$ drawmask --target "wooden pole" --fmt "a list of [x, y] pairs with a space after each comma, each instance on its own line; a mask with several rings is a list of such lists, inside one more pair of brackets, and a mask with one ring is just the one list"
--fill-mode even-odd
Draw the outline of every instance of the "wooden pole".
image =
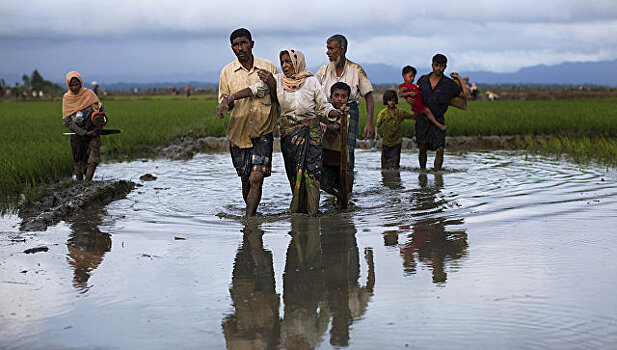
[[341, 118], [340, 141], [341, 146], [340, 149], [340, 182], [339, 197], [340, 209], [347, 209], [348, 199], [348, 184], [347, 171], [348, 153], [347, 140], [348, 116], [345, 112]]

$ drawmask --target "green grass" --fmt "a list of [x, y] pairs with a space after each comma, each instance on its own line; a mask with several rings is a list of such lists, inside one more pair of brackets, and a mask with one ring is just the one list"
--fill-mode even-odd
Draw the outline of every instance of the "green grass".
[[[617, 98], [604, 98], [602, 99], [573, 99], [545, 101], [469, 101], [468, 110], [464, 111], [450, 107], [445, 116], [448, 136], [479, 136], [502, 135], [555, 135], [573, 137], [617, 137]], [[405, 121], [402, 126], [403, 135], [410, 138], [415, 134], [413, 121]], [[375, 110], [375, 117], [384, 106], [376, 103]], [[363, 131], [367, 117], [361, 117], [360, 126]], [[409, 110], [409, 106], [405, 103], [400, 103], [399, 107]], [[365, 116], [366, 112], [361, 112], [361, 116]]]
[[[0, 102], [0, 130], [4, 130], [0, 142], [0, 192], [6, 194], [23, 192], [40, 183], [53, 181], [62, 177], [71, 175], [73, 168], [69, 137], [61, 134], [69, 130], [62, 126], [61, 113], [61, 102], [42, 101], [40, 102]], [[123, 130], [119, 135], [102, 136], [102, 143], [105, 154], [113, 156], [129, 155], [146, 147], [153, 147], [161, 145], [180, 134], [191, 132], [221, 137], [225, 135], [227, 121], [217, 119], [215, 112], [216, 100], [157, 99], [147, 100], [117, 100], [103, 101], [110, 121], [106, 128]]]
[[552, 136], [546, 141], [542, 141], [539, 145], [529, 137], [521, 147], [526, 149], [533, 153], [548, 154], [553, 154], [566, 157], [578, 163], [587, 163], [593, 161], [612, 166], [617, 166], [617, 138], [601, 137], [580, 137], [558, 136]]
[[[470, 101], [467, 112], [451, 108], [446, 115], [449, 136], [514, 135], [551, 135], [555, 137], [543, 145], [521, 145], [530, 150], [569, 154], [577, 159], [597, 159], [614, 165], [617, 157], [617, 98], [580, 99], [545, 101]], [[61, 101], [33, 101], [29, 102], [0, 102], [0, 128], [4, 134], [0, 138], [0, 190], [1, 194], [30, 193], [36, 185], [71, 175], [73, 166], [68, 136], [61, 135], [67, 130], [61, 124]], [[189, 99], [151, 96], [146, 98], [117, 98], [103, 101], [110, 119], [107, 128], [123, 130], [121, 134], [102, 137], [103, 152], [107, 157], [118, 158], [138, 154], [145, 148], [159, 146], [179, 135], [190, 133], [207, 136], [224, 137], [228, 119], [220, 120], [215, 115], [216, 101], [211, 99]], [[413, 137], [413, 121], [404, 121], [402, 128], [404, 137]], [[361, 103], [359, 132], [363, 132], [366, 121], [366, 107]], [[384, 106], [376, 103], [375, 117]], [[404, 102], [400, 107], [409, 108]]]

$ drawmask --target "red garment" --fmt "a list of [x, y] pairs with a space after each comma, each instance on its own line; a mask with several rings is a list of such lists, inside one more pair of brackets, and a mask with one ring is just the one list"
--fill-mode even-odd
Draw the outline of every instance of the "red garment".
[[422, 94], [419, 90], [417, 86], [414, 84], [404, 82], [404, 83], [400, 84], [399, 86], [399, 90], [403, 88], [403, 87], [407, 88], [405, 92], [414, 92], [417, 94], [416, 95], [412, 97], [414, 99], [413, 112], [417, 114], [422, 114], [427, 107], [424, 104], [422, 98]]

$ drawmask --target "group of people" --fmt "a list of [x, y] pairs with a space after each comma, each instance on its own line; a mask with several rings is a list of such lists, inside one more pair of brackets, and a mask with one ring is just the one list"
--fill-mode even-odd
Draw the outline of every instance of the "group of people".
[[[359, 111], [358, 104], [363, 97], [366, 102], [367, 121], [364, 131], [364, 139], [378, 134], [380, 125], [383, 139], [382, 168], [399, 167], [402, 138], [400, 124], [403, 119], [415, 118], [420, 168], [426, 170], [427, 150], [436, 150], [434, 169], [440, 171], [443, 161], [443, 151], [445, 144], [445, 113], [452, 98], [470, 98], [467, 86], [458, 73], [450, 74], [457, 82], [443, 75], [448, 61], [443, 54], [433, 56], [432, 72], [419, 78], [417, 87], [414, 83], [416, 69], [407, 65], [402, 72], [404, 82], [397, 91], [387, 90], [382, 101], [387, 107], [379, 113], [377, 124], [373, 125], [374, 103], [372, 86], [362, 67], [346, 58], [348, 43], [346, 38], [339, 34], [329, 37], [326, 42], [329, 63], [322, 65], [315, 75], [306, 69], [305, 55], [299, 49], [291, 48], [279, 52], [281, 74], [272, 62], [253, 56], [254, 43], [251, 32], [241, 27], [230, 34], [231, 47], [237, 58], [222, 69], [220, 76], [217, 113], [222, 119], [228, 111], [230, 116], [227, 132], [232, 162], [241, 180], [247, 216], [255, 216], [261, 197], [264, 178], [270, 176], [272, 164], [273, 134], [279, 127], [281, 148], [292, 195], [291, 212], [317, 215], [321, 189], [335, 195], [352, 189], [355, 159], [354, 154], [358, 132]], [[396, 107], [399, 95], [412, 106], [413, 114]], [[277, 105], [281, 121], [277, 123]]]
[[[346, 58], [349, 41], [341, 34], [330, 36], [326, 42], [329, 63], [323, 64], [315, 74], [306, 69], [306, 61], [302, 50], [291, 48], [279, 52], [281, 74], [272, 62], [253, 55], [254, 42], [250, 31], [241, 27], [230, 34], [231, 47], [237, 59], [225, 66], [220, 73], [217, 114], [223, 119], [227, 111], [230, 115], [226, 136], [229, 141], [232, 162], [241, 181], [247, 216], [255, 216], [261, 197], [264, 178], [271, 174], [274, 133], [278, 128], [280, 135], [281, 149], [292, 194], [291, 212], [317, 215], [321, 189], [340, 198], [353, 189], [356, 140], [358, 136], [359, 114], [358, 104], [362, 98], [366, 101], [367, 121], [363, 133], [365, 139], [378, 134], [380, 126], [383, 140], [382, 155], [382, 168], [399, 167], [402, 138], [400, 124], [405, 119], [415, 119], [416, 139], [419, 150], [419, 164], [421, 169], [426, 169], [427, 149], [436, 151], [434, 170], [441, 170], [445, 140], [445, 112], [453, 98], [469, 98], [469, 92], [466, 84], [458, 73], [451, 73], [453, 80], [444, 75], [447, 59], [443, 54], [434, 55], [432, 62], [432, 72], [419, 78], [417, 87], [414, 83], [416, 69], [410, 66], [403, 67], [403, 81], [398, 91], [387, 90], [382, 101], [386, 107], [380, 112], [375, 126], [373, 122], [374, 107], [373, 88], [363, 68]], [[63, 124], [72, 131], [71, 144], [77, 179], [91, 180], [99, 160], [100, 138], [96, 132], [106, 121], [104, 110], [96, 94], [83, 86], [83, 81], [78, 73], [73, 71], [66, 75], [67, 91], [63, 97]], [[413, 114], [396, 106], [399, 96], [412, 106]]]

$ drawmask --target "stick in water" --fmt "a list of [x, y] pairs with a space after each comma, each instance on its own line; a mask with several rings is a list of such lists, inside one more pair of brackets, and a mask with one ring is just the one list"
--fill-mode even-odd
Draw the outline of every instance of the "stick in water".
[[340, 148], [340, 179], [339, 200], [341, 209], [346, 209], [348, 202], [348, 195], [347, 191], [348, 187], [347, 170], [348, 153], [347, 140], [347, 127], [348, 129], [347, 120], [347, 113], [343, 113], [341, 117], [340, 140], [341, 147]]

